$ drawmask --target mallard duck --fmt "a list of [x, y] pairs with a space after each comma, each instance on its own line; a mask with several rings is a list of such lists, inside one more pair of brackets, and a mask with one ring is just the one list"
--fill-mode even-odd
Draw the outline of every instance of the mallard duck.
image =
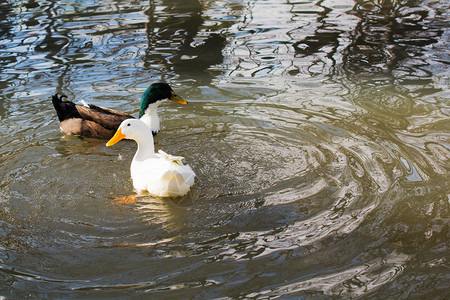
[[131, 176], [135, 190], [140, 193], [147, 191], [149, 194], [160, 197], [171, 197], [182, 196], [186, 194], [194, 183], [195, 174], [190, 166], [182, 163], [183, 157], [170, 155], [160, 150], [159, 153], [155, 153], [153, 136], [149, 128], [143, 121], [136, 119], [128, 119], [123, 121], [114, 135], [107, 143], [106, 146], [111, 146], [124, 138], [135, 140], [138, 146], [137, 151], [131, 163]]
[[[123, 121], [134, 117], [128, 114], [115, 110], [91, 104], [86, 104], [83, 100], [83, 105], [77, 105], [69, 101], [62, 101], [63, 97], [67, 97], [56, 94], [52, 96], [53, 105], [57, 113], [60, 123], [61, 130], [67, 134], [98, 138], [110, 139]], [[165, 101], [170, 100], [182, 104], [187, 104], [187, 101], [178, 96], [167, 83], [154, 83], [143, 92], [140, 106], [139, 117], [151, 130], [154, 136], [160, 129], [160, 123], [157, 114], [157, 109], [159, 105]]]

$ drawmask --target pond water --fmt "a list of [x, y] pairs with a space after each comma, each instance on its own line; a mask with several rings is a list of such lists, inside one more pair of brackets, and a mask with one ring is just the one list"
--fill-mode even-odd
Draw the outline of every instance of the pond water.
[[[449, 297], [449, 137], [449, 5], [447, 1], [384, 1], [178, 0], [138, 1], [76, 0], [20, 1], [0, 0], [0, 298], [31, 298], [154, 297], [159, 299], [188, 298], [297, 298], [443, 299]], [[62, 135], [49, 97], [56, 92], [67, 95], [69, 100], [90, 102], [137, 115], [141, 94], [152, 82], [165, 81], [190, 103], [184, 106], [169, 102], [160, 107], [162, 131], [155, 137], [156, 148], [185, 157], [197, 174], [196, 183], [188, 195], [178, 199], [140, 198], [135, 202], [117, 200], [134, 193], [128, 167], [136, 149], [133, 142], [122, 142], [108, 149], [102, 140]]]

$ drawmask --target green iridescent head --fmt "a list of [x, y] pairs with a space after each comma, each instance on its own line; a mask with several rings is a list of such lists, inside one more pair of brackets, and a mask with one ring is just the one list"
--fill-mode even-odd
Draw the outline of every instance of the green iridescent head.
[[140, 107], [139, 118], [141, 118], [144, 114], [150, 104], [156, 103], [160, 101], [170, 100], [180, 104], [187, 104], [187, 101], [178, 96], [167, 83], [154, 83], [146, 89], [142, 96]]

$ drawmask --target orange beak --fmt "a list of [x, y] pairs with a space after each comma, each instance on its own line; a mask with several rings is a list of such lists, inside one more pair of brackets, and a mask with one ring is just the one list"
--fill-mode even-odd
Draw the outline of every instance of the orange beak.
[[106, 147], [111, 146], [115, 144], [126, 137], [125, 136], [121, 131], [121, 128], [119, 128], [111, 139], [107, 142]]
[[187, 104], [188, 102], [176, 94], [175, 93], [173, 90], [171, 93], [171, 95], [168, 99], [174, 102], [181, 104]]

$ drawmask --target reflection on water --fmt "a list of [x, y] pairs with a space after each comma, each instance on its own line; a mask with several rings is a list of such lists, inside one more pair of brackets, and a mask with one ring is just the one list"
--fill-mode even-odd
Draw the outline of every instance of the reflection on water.
[[[142, 295], [166, 298], [245, 298], [296, 297], [443, 298], [448, 288], [448, 162], [450, 157], [448, 133], [448, 3], [444, 1], [249, 1], [109, 1], [0, 1], [0, 297], [124, 297]], [[184, 157], [197, 173], [196, 185], [186, 197], [175, 199], [139, 198], [134, 202], [120, 202], [134, 193], [128, 171], [136, 147], [131, 141], [106, 150], [105, 141], [61, 135], [49, 98], [56, 90], [77, 102], [82, 100], [136, 114], [140, 95], [152, 81], [166, 80], [191, 102], [183, 108], [169, 103], [161, 106], [162, 130], [155, 140], [157, 148]]]

